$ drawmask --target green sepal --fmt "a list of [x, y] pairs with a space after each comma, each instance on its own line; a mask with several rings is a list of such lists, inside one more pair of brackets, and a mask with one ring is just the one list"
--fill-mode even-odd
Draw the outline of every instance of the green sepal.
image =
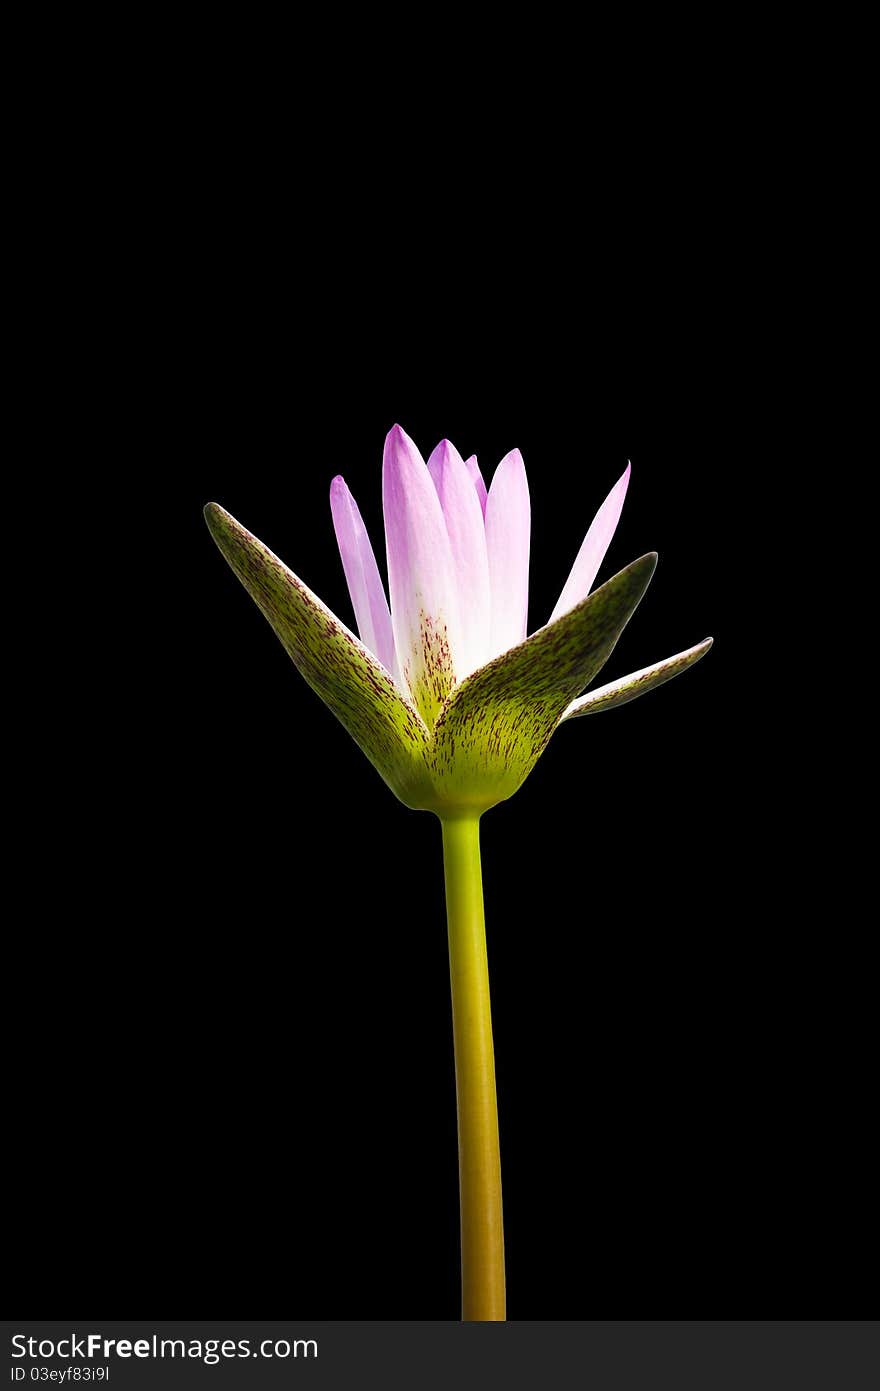
[[593, 679], [610, 655], [622, 631], [645, 592], [658, 560], [652, 551], [631, 563], [563, 616], [469, 676], [449, 695], [435, 725], [433, 744], [429, 752], [436, 795], [440, 804], [462, 812], [483, 810], [511, 796], [532, 769], [573, 698]]
[[561, 722], [610, 709], [624, 704], [667, 682], [692, 666], [704, 656], [713, 644], [713, 639], [709, 637], [693, 647], [663, 661], [619, 679], [581, 697], [573, 702], [563, 714]]
[[225, 558], [276, 633], [301, 674], [342, 723], [395, 794], [410, 808], [428, 806], [435, 800], [425, 759], [430, 736], [419, 714], [401, 693], [389, 673], [304, 583], [263, 544], [217, 503], [209, 503], [204, 510], [209, 530]]

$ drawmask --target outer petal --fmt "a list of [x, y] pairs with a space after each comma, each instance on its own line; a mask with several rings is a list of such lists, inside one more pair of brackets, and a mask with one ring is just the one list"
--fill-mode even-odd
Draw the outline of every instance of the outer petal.
[[340, 475], [331, 482], [330, 499], [334, 528], [360, 637], [364, 644], [393, 675], [395, 670], [395, 653], [390, 611], [373, 549], [356, 501]]
[[504, 457], [495, 472], [487, 497], [485, 521], [491, 591], [491, 650], [500, 654], [524, 640], [527, 629], [530, 533], [530, 500], [524, 464], [520, 451], [515, 449]]
[[693, 665], [705, 655], [713, 644], [711, 636], [695, 646], [661, 662], [601, 687], [573, 702], [566, 710], [560, 723], [569, 719], [613, 708], [626, 703], [673, 678]]
[[617, 527], [629, 483], [631, 468], [629, 463], [624, 473], [611, 490], [596, 515], [585, 537], [571, 572], [550, 618], [551, 623], [582, 600], [589, 593]]
[[656, 553], [648, 553], [617, 574], [554, 624], [548, 625], [468, 678], [451, 694], [436, 724], [430, 757], [439, 802], [453, 808], [482, 811], [513, 794], [533, 767], [574, 695], [599, 672], [646, 589], [656, 565]]
[[472, 455], [465, 462], [477, 492], [478, 497], [483, 515], [485, 516], [487, 497], [487, 489], [480, 469], [478, 463], [476, 455]]
[[397, 796], [409, 806], [423, 807], [430, 794], [425, 759], [429, 739], [422, 720], [369, 651], [274, 554], [218, 505], [211, 502], [205, 509], [206, 521], [217, 545], [282, 642], [301, 674], [340, 720]]
[[428, 469], [434, 482], [444, 515], [455, 569], [461, 636], [460, 662], [455, 674], [460, 680], [488, 661], [493, 654], [490, 644], [490, 592], [486, 535], [482, 511], [472, 478], [459, 453], [449, 441], [444, 440], [434, 450], [428, 460]]
[[395, 426], [386, 438], [383, 471], [383, 496], [392, 623], [400, 670], [416, 706], [429, 727], [455, 682], [461, 641], [454, 563], [443, 513], [432, 479], [417, 448], [399, 426]]

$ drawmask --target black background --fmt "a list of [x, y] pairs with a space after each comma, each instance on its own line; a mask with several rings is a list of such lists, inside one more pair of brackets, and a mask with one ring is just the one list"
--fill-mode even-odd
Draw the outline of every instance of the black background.
[[73, 630], [55, 669], [67, 724], [38, 825], [51, 850], [33, 881], [33, 923], [14, 947], [14, 1248], [24, 1290], [126, 1309], [333, 1318], [456, 1318], [458, 1303], [455, 1113], [439, 825], [405, 810], [300, 677], [211, 542], [200, 509], [214, 498], [264, 540], [348, 622], [352, 621], [328, 511], [329, 480], [344, 473], [381, 553], [381, 445], [398, 420], [426, 453], [445, 434], [490, 472], [510, 447], [523, 449], [532, 493], [531, 627], [548, 616], [595, 510], [631, 458], [631, 488], [602, 578], [651, 548], [661, 555], [656, 577], [599, 682], [661, 659], [712, 634], [717, 644], [695, 670], [630, 706], [561, 729], [520, 793], [483, 819], [483, 854], [500, 1107], [510, 1317], [525, 1319], [842, 1310], [852, 1314], [865, 1179], [864, 1013], [846, 1001], [847, 940], [815, 932], [778, 864], [786, 834], [785, 773], [773, 751], [780, 707], [758, 700], [767, 614], [754, 598], [779, 437], [764, 264], [743, 251], [739, 220], [720, 184], [697, 182], [686, 207], [666, 183], [640, 185], [638, 223], [612, 194], [579, 221], [563, 190], [545, 198], [540, 235], [517, 221], [518, 200], [487, 186], [471, 204], [413, 194], [390, 176], [372, 218], [383, 256], [358, 231], [363, 207], [338, 186], [332, 213], [226, 150], [205, 163], [184, 152], [108, 247], [67, 417], [83, 465], [62, 491], [76, 521]]

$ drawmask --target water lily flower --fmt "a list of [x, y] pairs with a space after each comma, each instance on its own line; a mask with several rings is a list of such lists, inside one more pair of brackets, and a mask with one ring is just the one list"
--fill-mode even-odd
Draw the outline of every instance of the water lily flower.
[[384, 442], [383, 487], [388, 595], [356, 501], [341, 476], [333, 479], [330, 494], [332, 516], [359, 637], [270, 551], [215, 502], [204, 509], [211, 533], [230, 565], [267, 618], [305, 679], [333, 711], [402, 802], [438, 814], [443, 826], [459, 1119], [463, 1316], [472, 1319], [504, 1319], [504, 1268], [497, 1119], [479, 851], [479, 816], [513, 794], [528, 775], [560, 723], [623, 705], [684, 671], [708, 652], [712, 639], [583, 695], [606, 661], [652, 578], [657, 553], [644, 554], [597, 588], [592, 587], [618, 524], [630, 479], [629, 465], [598, 510], [548, 622], [527, 636], [530, 529], [530, 503], [523, 457], [514, 449], [499, 463], [488, 490], [475, 457], [464, 459], [450, 442], [443, 440], [425, 462], [412, 440], [396, 425]]

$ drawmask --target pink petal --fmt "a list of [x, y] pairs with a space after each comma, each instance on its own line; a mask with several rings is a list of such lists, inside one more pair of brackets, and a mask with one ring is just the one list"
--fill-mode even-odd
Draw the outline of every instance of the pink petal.
[[530, 530], [530, 500], [524, 465], [520, 451], [515, 449], [505, 456], [496, 470], [487, 497], [485, 521], [491, 592], [491, 649], [494, 656], [525, 640], [527, 624]]
[[611, 490], [596, 515], [581, 546], [573, 567], [551, 616], [549, 622], [554, 621], [577, 604], [588, 595], [617, 527], [627, 490], [631, 468], [629, 463], [624, 473]]
[[455, 447], [445, 439], [432, 452], [427, 465], [441, 503], [450, 543], [457, 584], [458, 609], [461, 628], [460, 660], [455, 667], [459, 681], [488, 661], [493, 654], [490, 647], [490, 590], [486, 535], [482, 511], [471, 474]]
[[334, 527], [360, 639], [390, 673], [395, 673], [395, 653], [390, 611], [370, 540], [355, 499], [340, 475], [331, 482], [330, 501]]
[[483, 515], [485, 515], [487, 496], [487, 489], [480, 469], [478, 465], [477, 456], [472, 454], [465, 462], [467, 468], [475, 486]]
[[392, 624], [400, 671], [417, 707], [430, 727], [456, 679], [456, 663], [461, 642], [455, 569], [447, 529], [437, 492], [418, 449], [398, 425], [386, 437], [383, 467], [383, 497]]

